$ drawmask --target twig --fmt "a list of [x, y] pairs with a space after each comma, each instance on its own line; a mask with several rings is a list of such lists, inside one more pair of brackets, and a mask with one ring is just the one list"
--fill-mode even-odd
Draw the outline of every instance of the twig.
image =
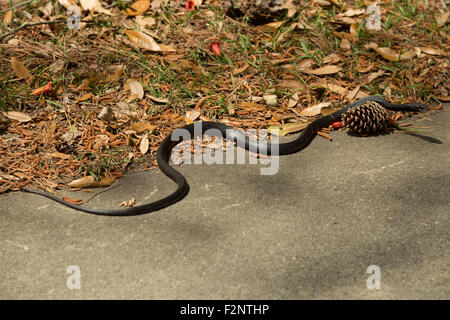
[[329, 135], [321, 131], [318, 131], [317, 134], [328, 139], [328, 140], [332, 141], [332, 137]]
[[96, 193], [91, 196], [85, 201], [83, 202], [86, 203], [96, 196], [106, 191], [118, 186], [119, 184], [120, 183], [117, 183], [113, 184], [102, 190]]
[[17, 4], [9, 8], [8, 8], [1, 10], [0, 9], [0, 13], [6, 12], [7, 11], [12, 10], [20, 6], [22, 6], [29, 3], [33, 1], [34, 0], [30, 0], [20, 3]]
[[[0, 36], [0, 41], [1, 41], [5, 38], [13, 34], [14, 34], [20, 30], [25, 28], [27, 27], [39, 25], [50, 24], [62, 23], [66, 23], [68, 21], [66, 20], [56, 20], [52, 21], [43, 21], [28, 23], [24, 23], [20, 26], [17, 28], [7, 33]], [[83, 20], [80, 22], [89, 23], [93, 23], [94, 21], [95, 20], [91, 20], [83, 21]]]

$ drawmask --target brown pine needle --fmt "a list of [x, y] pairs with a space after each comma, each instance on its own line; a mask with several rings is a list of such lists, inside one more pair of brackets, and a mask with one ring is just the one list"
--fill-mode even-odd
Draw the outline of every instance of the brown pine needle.
[[330, 141], [332, 141], [332, 137], [329, 135], [321, 131], [320, 130], [317, 134], [329, 140]]

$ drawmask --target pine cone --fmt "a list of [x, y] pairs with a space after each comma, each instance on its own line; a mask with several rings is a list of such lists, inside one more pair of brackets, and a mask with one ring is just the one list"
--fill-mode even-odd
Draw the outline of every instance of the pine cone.
[[368, 133], [373, 133], [385, 130], [389, 123], [389, 114], [387, 110], [380, 104], [373, 101], [369, 101], [361, 105], [353, 108], [352, 108], [345, 112], [342, 118], [343, 126], [348, 128], [351, 132], [359, 134]]

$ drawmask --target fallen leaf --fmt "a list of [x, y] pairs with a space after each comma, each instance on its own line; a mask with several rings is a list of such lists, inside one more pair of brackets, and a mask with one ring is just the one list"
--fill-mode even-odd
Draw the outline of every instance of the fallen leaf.
[[173, 47], [174, 46], [168, 45], [158, 44], [152, 37], [142, 32], [141, 32], [134, 30], [125, 30], [124, 32], [132, 42], [140, 48], [145, 49], [151, 51], [158, 52], [162, 51], [173, 52], [177, 50]]
[[369, 74], [367, 78], [367, 82], [370, 84], [373, 80], [380, 76], [384, 74], [385, 72], [384, 70], [380, 70], [377, 72], [373, 72]]
[[278, 87], [287, 88], [293, 89], [299, 91], [304, 91], [306, 88], [305, 84], [302, 83], [302, 82], [295, 80], [280, 80], [277, 85]]
[[233, 74], [238, 74], [246, 70], [249, 66], [249, 65], [246, 61], [244, 65], [245, 66], [239, 67], [241, 68], [236, 68], [233, 70]]
[[142, 99], [144, 95], [144, 91], [143, 87], [141, 83], [133, 79], [128, 79], [125, 84], [123, 89], [130, 90], [131, 93], [135, 95], [140, 99]]
[[357, 39], [357, 31], [358, 27], [357, 25], [353, 23], [352, 25], [351, 23], [350, 30], [350, 34], [353, 39]]
[[139, 0], [131, 4], [130, 8], [127, 8], [127, 10], [122, 10], [121, 12], [126, 15], [131, 16], [135, 16], [142, 15], [149, 9], [150, 5], [150, 0]]
[[343, 38], [342, 40], [341, 38], [340, 47], [341, 49], [345, 49], [347, 50], [351, 48], [351, 44], [350, 43], [347, 39]]
[[348, 93], [347, 98], [348, 100], [353, 101], [353, 100], [356, 96], [358, 93], [360, 89], [360, 85], [359, 84], [356, 88]]
[[339, 72], [343, 69], [342, 68], [337, 66], [332, 65], [328, 65], [326, 66], [312, 70], [313, 69], [306, 69], [302, 70], [302, 72], [315, 75], [321, 75], [334, 74]]
[[333, 64], [338, 62], [344, 59], [336, 53], [332, 53], [324, 58], [323, 63], [326, 64], [332, 63]]
[[49, 155], [54, 158], [67, 159], [71, 159], [74, 157], [71, 155], [59, 152], [55, 152]]
[[191, 111], [187, 111], [186, 114], [186, 118], [191, 121], [195, 121], [200, 115], [200, 112], [195, 110]]
[[109, 106], [104, 106], [101, 111], [98, 115], [98, 118], [108, 123], [114, 121], [115, 119], [114, 113], [111, 107]]
[[26, 68], [24, 64], [15, 57], [12, 57], [11, 60], [12, 67], [17, 77], [24, 79], [27, 79], [31, 77], [31, 75], [30, 71]]
[[139, 15], [137, 16], [136, 17], [136, 22], [142, 27], [153, 26], [157, 23], [156, 22], [155, 18], [151, 17], [144, 17]]
[[321, 113], [321, 109], [330, 105], [331, 103], [329, 102], [327, 103], [321, 103], [317, 105], [305, 108], [306, 109], [301, 110], [300, 115], [305, 116], [313, 116], [317, 115]]
[[414, 56], [414, 52], [410, 51], [406, 51], [398, 52], [387, 47], [377, 47], [379, 46], [372, 48], [384, 58], [390, 61], [395, 61], [406, 60], [410, 59]]
[[60, 60], [57, 60], [57, 61], [50, 65], [48, 70], [54, 74], [55, 74], [62, 70], [63, 69], [65, 64], [64, 61]]
[[268, 133], [279, 136], [285, 136], [288, 134], [298, 132], [302, 130], [308, 126], [310, 124], [305, 122], [303, 123], [288, 123], [274, 126], [270, 126], [267, 130]]
[[151, 95], [147, 94], [146, 97], [147, 97], [153, 101], [161, 104], [165, 104], [169, 103], [169, 100], [168, 99], [155, 97]]
[[125, 69], [123, 65], [120, 65], [116, 71], [115, 70], [114, 74], [110, 75], [106, 78], [106, 82], [114, 82], [119, 81], [121, 77], [124, 73]]
[[261, 111], [266, 110], [266, 107], [260, 104], [253, 102], [242, 102], [235, 104], [234, 107], [245, 110], [250, 111]]
[[135, 131], [135, 132], [139, 134], [144, 132], [148, 130], [148, 131], [152, 131], [158, 128], [156, 125], [153, 125], [147, 122], [136, 122], [131, 124], [131, 129]]
[[139, 149], [141, 153], [142, 154], [146, 154], [149, 148], [149, 140], [147, 136], [145, 135], [144, 135], [141, 140], [139, 145]]
[[3, 113], [7, 118], [21, 122], [28, 122], [32, 120], [31, 116], [22, 112], [14, 111], [9, 111], [4, 113]]
[[290, 18], [294, 16], [297, 11], [297, 6], [294, 2], [294, 0], [288, 0], [280, 7], [288, 10], [287, 17], [288, 18]]
[[81, 188], [92, 187], [93, 183], [95, 182], [95, 178], [92, 176], [87, 176], [71, 181], [72, 182], [68, 183], [68, 186], [77, 188]]
[[428, 47], [420, 47], [420, 49], [421, 51], [431, 55], [437, 55], [446, 56], [450, 55], [448, 53], [441, 50]]
[[334, 92], [343, 95], [347, 93], [347, 89], [345, 89], [344, 87], [334, 84], [326, 82], [328, 81], [323, 81], [321, 82], [316, 82], [311, 84], [310, 86], [313, 87], [318, 87], [326, 89], [332, 92]]
[[58, 0], [59, 3], [67, 9], [71, 6], [77, 4], [76, 0]]
[[439, 16], [435, 18], [438, 26], [440, 27], [441, 26], [445, 24], [446, 24], [447, 20], [448, 20], [450, 15], [450, 11], [447, 11], [445, 12]]
[[87, 93], [85, 94], [77, 99], [76, 98], [75, 103], [86, 101], [92, 98], [93, 96], [93, 94], [91, 93]]
[[362, 9], [349, 9], [342, 14], [343, 16], [350, 17], [357, 16], [365, 13], [365, 9], [361, 8]]
[[97, 188], [101, 187], [105, 187], [109, 186], [115, 182], [116, 182], [116, 179], [112, 177], [103, 177], [102, 179], [98, 181], [94, 181], [94, 182], [91, 187]]
[[298, 103], [299, 99], [299, 97], [297, 93], [296, 93], [292, 95], [288, 102], [287, 108], [291, 108], [295, 107]]
[[84, 10], [93, 11], [106, 14], [111, 15], [111, 12], [108, 10], [103, 8], [99, 0], [79, 0], [81, 6]]
[[6, 12], [3, 18], [3, 24], [5, 25], [9, 25], [11, 23], [13, 16], [13, 12], [14, 11], [10, 10]]

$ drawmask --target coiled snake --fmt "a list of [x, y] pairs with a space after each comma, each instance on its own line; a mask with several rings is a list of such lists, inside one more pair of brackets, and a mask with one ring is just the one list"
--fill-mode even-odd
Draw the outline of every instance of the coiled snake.
[[[71, 208], [88, 213], [100, 215], [115, 216], [130, 216], [143, 214], [159, 210], [175, 203], [184, 198], [189, 193], [189, 186], [183, 175], [169, 165], [169, 160], [171, 152], [175, 145], [182, 141], [180, 132], [189, 132], [191, 140], [199, 133], [194, 131], [195, 123], [175, 130], [172, 134], [165, 138], [158, 149], [157, 156], [158, 165], [162, 172], [175, 182], [178, 186], [176, 190], [171, 194], [161, 199], [151, 203], [132, 207], [114, 210], [108, 210], [94, 209], [78, 206], [58, 198], [49, 193], [27, 189], [23, 189], [23, 191], [44, 196], [59, 203]], [[307, 147], [315, 137], [319, 130], [339, 120], [344, 113], [349, 109], [360, 105], [369, 101], [374, 101], [380, 104], [388, 110], [396, 111], [419, 112], [428, 109], [423, 103], [393, 104], [378, 96], [369, 96], [358, 100], [339, 110], [333, 113], [320, 118], [309, 124], [295, 140], [289, 142], [276, 145], [274, 149], [278, 155], [285, 155], [297, 152]], [[272, 155], [272, 147], [270, 143], [260, 143], [245, 136], [242, 132], [224, 124], [213, 122], [201, 122], [201, 136], [207, 129], [214, 129], [221, 134], [220, 138], [225, 138], [231, 141], [236, 141], [237, 146], [263, 154], [268, 155]]]

